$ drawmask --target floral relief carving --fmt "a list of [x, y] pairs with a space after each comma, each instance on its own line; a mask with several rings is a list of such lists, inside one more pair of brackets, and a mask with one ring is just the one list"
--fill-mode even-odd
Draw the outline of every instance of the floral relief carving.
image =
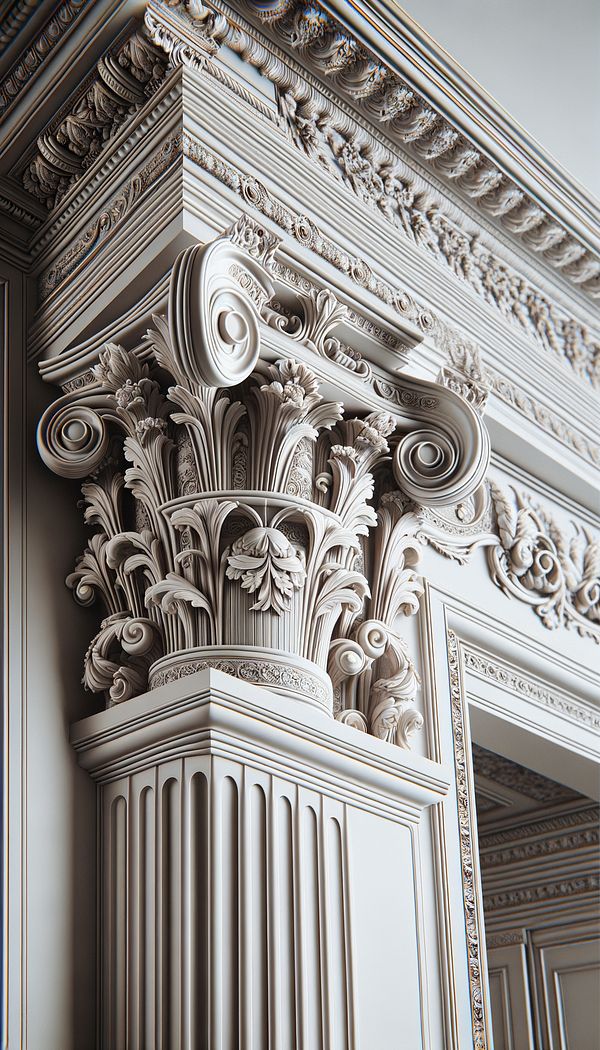
[[114, 50], [108, 51], [98, 62], [93, 77], [88, 79], [83, 93], [79, 95], [67, 113], [38, 138], [38, 153], [28, 164], [22, 176], [24, 188], [40, 200], [50, 209], [55, 207], [73, 183], [93, 161], [106, 143], [129, 116], [138, 110], [155, 90], [164, 76], [167, 64], [165, 55], [139, 29]]
[[419, 538], [441, 553], [462, 563], [468, 561], [474, 550], [485, 546], [491, 579], [505, 594], [531, 605], [546, 628], [573, 627], [582, 635], [600, 642], [600, 540], [586, 527], [573, 526], [570, 536], [545, 510], [536, 507], [531, 497], [503, 487], [493, 480], [488, 480], [466, 500], [440, 508], [416, 507], [420, 525]]
[[[409, 403], [396, 406], [407, 417], [398, 434], [399, 416], [381, 409], [345, 419], [341, 404], [324, 398], [316, 374], [292, 356], [298, 328], [274, 309], [271, 268], [278, 240], [244, 216], [220, 239], [185, 249], [175, 262], [170, 281], [168, 317], [156, 316], [141, 357], [108, 343], [85, 384], [72, 383], [39, 423], [39, 448], [48, 466], [69, 478], [90, 474], [83, 487], [87, 522], [96, 529], [68, 582], [77, 600], [88, 604], [99, 595], [107, 614], [85, 657], [84, 684], [116, 703], [194, 667], [217, 666], [331, 710], [333, 681], [344, 720], [407, 748], [423, 720], [415, 704], [419, 679], [399, 630], [401, 616], [419, 609], [417, 520], [399, 487], [422, 487], [425, 500], [438, 500], [437, 481], [417, 451], [452, 444], [452, 465], [440, 476], [441, 485], [472, 486], [486, 463], [486, 442], [479, 418], [459, 396], [433, 384], [405, 379]], [[305, 346], [320, 356], [345, 310], [325, 289], [308, 298], [299, 322]], [[460, 440], [436, 420], [407, 448], [415, 411], [422, 413], [447, 403], [468, 434], [480, 435], [475, 464], [464, 459]], [[274, 362], [260, 359], [260, 331], [267, 322], [277, 330], [288, 355]], [[329, 359], [344, 377], [346, 364]], [[338, 656], [327, 676], [329, 652]], [[411, 381], [428, 394], [411, 393]]]
[[243, 588], [256, 595], [257, 599], [251, 607], [252, 610], [263, 611], [272, 610], [280, 615], [289, 609], [291, 593], [303, 587], [306, 576], [305, 568], [295, 548], [290, 544], [285, 535], [275, 528], [258, 527], [250, 530], [234, 542], [227, 560], [226, 576], [230, 579], [240, 580]]
[[600, 542], [586, 528], [569, 539], [551, 518], [536, 510], [530, 501], [517, 492], [513, 498], [495, 483], [490, 481], [490, 489], [495, 511], [499, 543], [489, 547], [488, 556], [493, 581], [504, 591], [532, 605], [546, 627], [554, 628], [562, 624], [575, 627], [579, 633], [600, 642]]

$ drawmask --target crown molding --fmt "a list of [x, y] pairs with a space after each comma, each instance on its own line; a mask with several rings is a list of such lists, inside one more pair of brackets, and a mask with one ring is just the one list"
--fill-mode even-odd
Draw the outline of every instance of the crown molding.
[[[51, 5], [51, 14], [38, 29], [33, 39], [27, 42], [15, 60], [4, 74], [0, 83], [0, 120], [4, 120], [22, 94], [68, 36], [86, 9], [92, 7], [92, 0], [64, 0], [58, 5]], [[17, 0], [5, 16], [0, 34], [0, 53], [7, 51], [16, 38], [27, 30], [27, 24], [40, 5], [33, 0]]]
[[523, 132], [513, 130], [509, 116], [398, 7], [384, 0], [310, 3], [300, 0], [256, 4], [241, 0], [226, 5], [220, 0], [210, 0], [219, 11], [235, 9], [260, 25], [287, 51], [302, 57], [309, 67], [334, 87], [379, 130], [416, 156], [459, 195], [473, 202], [533, 255], [560, 271], [562, 275], [593, 297], [600, 296], [599, 206]]

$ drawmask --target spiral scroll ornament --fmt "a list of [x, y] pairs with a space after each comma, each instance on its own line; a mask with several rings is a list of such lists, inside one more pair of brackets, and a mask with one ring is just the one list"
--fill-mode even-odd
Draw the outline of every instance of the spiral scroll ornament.
[[91, 473], [100, 465], [108, 450], [109, 436], [103, 415], [109, 408], [108, 398], [101, 390], [85, 399], [72, 393], [57, 400], [46, 410], [38, 425], [37, 440], [41, 457], [47, 466], [56, 473], [67, 478], [80, 478]]
[[259, 308], [273, 295], [274, 289], [270, 278], [263, 264], [230, 240], [222, 239], [205, 246], [195, 245], [183, 251], [174, 264], [170, 285], [169, 302], [169, 332], [172, 351], [177, 371], [200, 387], [229, 387], [240, 383], [250, 375], [258, 359], [260, 347], [259, 328]]
[[472, 407], [450, 390], [440, 388], [440, 426], [412, 429], [400, 440], [395, 450], [393, 465], [396, 481], [403, 491], [420, 506], [449, 506], [469, 497], [484, 479], [489, 463], [490, 448], [488, 435]]

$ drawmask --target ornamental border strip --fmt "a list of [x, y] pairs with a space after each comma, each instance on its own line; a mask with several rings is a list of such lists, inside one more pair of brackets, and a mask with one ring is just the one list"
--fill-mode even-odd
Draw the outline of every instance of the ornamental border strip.
[[[473, 142], [436, 109], [435, 104], [424, 98], [363, 44], [316, 0], [292, 0], [286, 3], [244, 4], [247, 14], [291, 48], [296, 50], [320, 73], [341, 86], [344, 93], [367, 119], [389, 135], [390, 131], [411, 148], [425, 164], [430, 165], [436, 174], [452, 181], [487, 214], [499, 220], [512, 236], [523, 240], [526, 246], [595, 297], [600, 295], [600, 259], [556, 219], [550, 216], [533, 200]], [[325, 46], [333, 40], [336, 48]], [[219, 11], [226, 5], [218, 3]]]

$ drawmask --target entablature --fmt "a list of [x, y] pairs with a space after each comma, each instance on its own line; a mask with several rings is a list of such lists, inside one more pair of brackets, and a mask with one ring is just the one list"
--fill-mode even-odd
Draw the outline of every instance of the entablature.
[[[483, 367], [492, 393], [489, 418], [497, 450], [518, 461], [515, 436], [530, 437], [536, 457], [547, 458], [546, 477], [552, 472], [552, 460], [566, 460], [575, 481], [570, 494], [583, 503], [586, 471], [593, 487], [593, 469], [600, 460], [596, 400], [592, 390], [553, 355], [543, 359], [533, 342], [450, 272], [442, 269], [417, 246], [395, 236], [386, 219], [296, 151], [273, 116], [254, 110], [251, 101], [228, 89], [207, 71], [179, 67], [169, 75], [153, 98], [107, 147], [65, 197], [61, 214], [52, 216], [40, 231], [33, 248], [40, 304], [31, 332], [30, 353], [36, 357], [64, 352], [85, 335], [87, 315], [96, 321], [99, 302], [114, 320], [136, 305], [127, 298], [135, 273], [147, 289], [164, 276], [180, 248], [195, 239], [210, 239], [246, 208], [284, 239], [277, 253], [275, 277], [282, 289], [302, 283], [329, 287], [345, 306], [380, 336], [371, 342], [371, 356], [398, 346], [420, 346], [410, 365], [432, 379], [445, 364], [477, 377]], [[255, 177], [257, 149], [262, 157], [260, 178]], [[534, 397], [531, 376], [539, 377]], [[150, 246], [160, 242], [160, 254]], [[355, 245], [363, 246], [359, 260]]]

